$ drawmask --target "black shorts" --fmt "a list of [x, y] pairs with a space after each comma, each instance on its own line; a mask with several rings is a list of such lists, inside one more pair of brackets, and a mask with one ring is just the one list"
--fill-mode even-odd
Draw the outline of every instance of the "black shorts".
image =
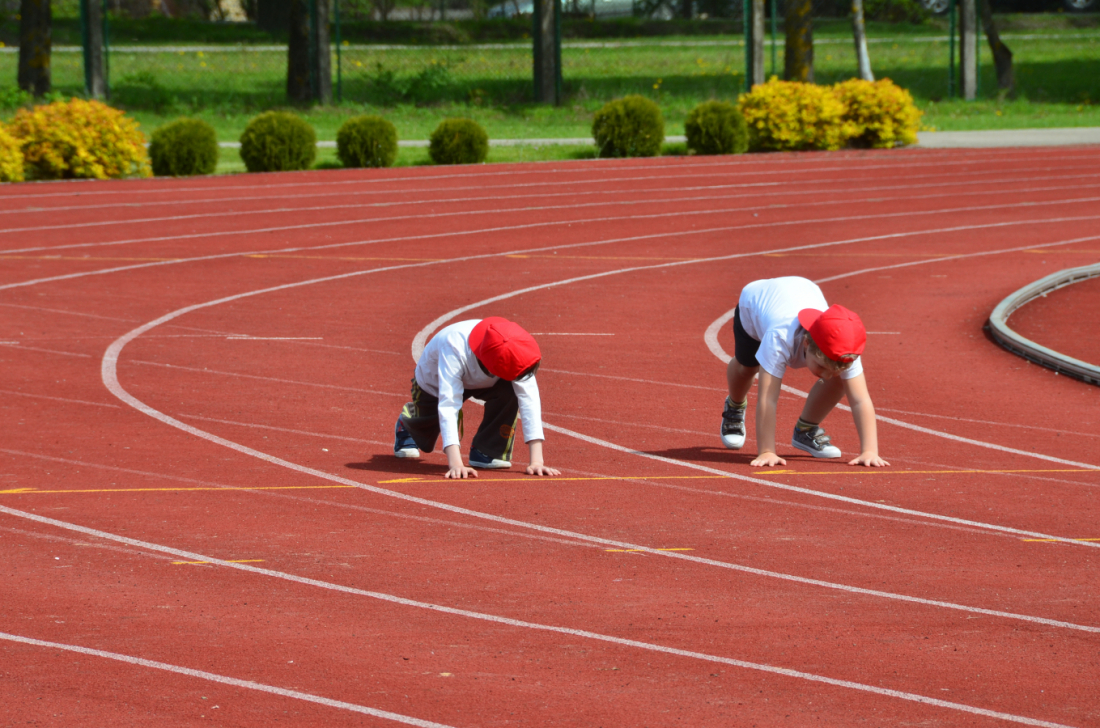
[[760, 365], [756, 357], [761, 342], [751, 337], [745, 330], [741, 322], [739, 311], [739, 305], [734, 310], [733, 327], [735, 339], [735, 358], [742, 365], [746, 367], [759, 367]]

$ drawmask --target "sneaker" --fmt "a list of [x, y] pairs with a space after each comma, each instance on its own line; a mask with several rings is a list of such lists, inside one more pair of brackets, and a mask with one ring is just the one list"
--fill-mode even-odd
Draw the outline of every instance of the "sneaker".
[[420, 452], [415, 441], [403, 425], [399, 419], [395, 426], [395, 434], [394, 455], [399, 458], [420, 458]]
[[469, 463], [470, 467], [482, 469], [501, 469], [510, 468], [512, 464], [510, 461], [493, 458], [490, 458], [476, 449], [471, 448], [469, 459]]
[[746, 439], [745, 416], [745, 409], [732, 408], [727, 397], [724, 408], [721, 429], [721, 439], [727, 449], [738, 450], [743, 447]]
[[830, 438], [821, 427], [816, 427], [812, 430], [804, 432], [795, 429], [791, 443], [793, 447], [809, 453], [817, 458], [840, 458], [842, 454], [840, 449], [830, 444]]

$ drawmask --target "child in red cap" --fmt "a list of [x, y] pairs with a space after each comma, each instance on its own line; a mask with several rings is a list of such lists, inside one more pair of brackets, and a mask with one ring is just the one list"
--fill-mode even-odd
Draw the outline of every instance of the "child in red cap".
[[[427, 344], [417, 364], [412, 384], [412, 401], [406, 404], [396, 424], [394, 452], [397, 457], [419, 457], [421, 451], [432, 452], [441, 433], [448, 462], [447, 478], [477, 477], [476, 469], [510, 468], [517, 416], [521, 416], [531, 459], [526, 471], [530, 475], [560, 475], [560, 471], [543, 465], [541, 407], [535, 374], [541, 361], [541, 353], [533, 337], [518, 325], [498, 316], [481, 320], [462, 321], [442, 329]], [[472, 443], [468, 468], [463, 464], [459, 447], [462, 425], [462, 403], [472, 396], [484, 401], [484, 417]]]
[[785, 369], [806, 367], [818, 379], [811, 390], [793, 434], [791, 445], [818, 458], [840, 458], [841, 453], [819, 425], [845, 395], [848, 399], [860, 439], [861, 453], [848, 464], [878, 467], [889, 465], [878, 454], [876, 418], [860, 360], [867, 334], [858, 315], [839, 305], [829, 307], [819, 287], [803, 277], [785, 277], [752, 282], [743, 289], [734, 314], [735, 355], [726, 369], [729, 392], [725, 405], [721, 430], [722, 443], [729, 449], [739, 449], [744, 445], [747, 396], [756, 373], [760, 373], [756, 416], [758, 455], [750, 464], [757, 467], [787, 464], [776, 454], [775, 433], [777, 404]]

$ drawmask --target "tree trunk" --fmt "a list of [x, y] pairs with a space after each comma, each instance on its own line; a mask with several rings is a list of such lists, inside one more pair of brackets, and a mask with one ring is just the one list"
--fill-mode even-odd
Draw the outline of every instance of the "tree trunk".
[[750, 85], [754, 86], [765, 83], [764, 41], [765, 33], [765, 0], [752, 0], [751, 21], [751, 62]]
[[852, 18], [853, 34], [858, 62], [860, 79], [868, 81], [874, 81], [874, 76], [871, 67], [867, 45], [865, 31], [863, 4], [862, 0], [852, 0]]
[[310, 58], [311, 66], [311, 96], [312, 100], [324, 105], [331, 104], [332, 98], [332, 79], [331, 56], [329, 37], [329, 0], [313, 0], [311, 7], [312, 17]]
[[789, 81], [814, 82], [812, 20], [812, 0], [789, 0], [786, 4], [785, 20], [786, 32], [785, 63], [785, 78]]
[[1012, 60], [1013, 56], [1011, 51], [1001, 40], [995, 25], [989, 0], [980, 0], [979, 4], [982, 20], [993, 56], [999, 89], [1004, 93], [1011, 92], [1014, 88], [1014, 73]]
[[20, 0], [20, 42], [18, 68], [18, 84], [20, 88], [31, 93], [37, 97], [48, 93], [51, 89], [52, 14], [50, 0]]
[[975, 100], [977, 93], [977, 74], [978, 70], [977, 57], [978, 46], [977, 37], [977, 19], [976, 0], [959, 0], [960, 26], [960, 52], [961, 86], [964, 99], [970, 101]]
[[307, 103], [311, 100], [310, 75], [310, 36], [308, 0], [291, 0], [289, 14], [288, 60], [287, 73], [287, 96], [289, 101], [297, 103]]
[[83, 51], [85, 82], [85, 92], [88, 97], [102, 100], [107, 94], [104, 51], [103, 22], [100, 0], [81, 0], [80, 5], [81, 10]]

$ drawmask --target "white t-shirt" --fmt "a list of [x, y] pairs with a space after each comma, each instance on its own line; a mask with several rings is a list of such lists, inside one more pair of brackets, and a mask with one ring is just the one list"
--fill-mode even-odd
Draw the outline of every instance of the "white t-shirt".
[[[498, 382], [498, 378], [483, 372], [469, 345], [469, 334], [481, 320], [468, 320], [453, 324], [439, 331], [427, 344], [416, 366], [415, 377], [418, 384], [426, 392], [439, 398], [438, 412], [444, 448], [459, 443], [457, 419], [462, 406], [464, 390], [489, 388]], [[541, 404], [536, 378], [532, 377], [524, 382], [512, 382], [512, 387], [517, 395], [525, 442], [544, 439], [541, 417]]]
[[[798, 321], [798, 312], [808, 308], [823, 311], [829, 307], [819, 287], [810, 280], [799, 277], [784, 277], [754, 281], [744, 288], [738, 301], [740, 322], [748, 335], [761, 342], [756, 357], [762, 369], [781, 380], [787, 367], [802, 368], [807, 367], [803, 341], [805, 333]], [[861, 359], [857, 358], [850, 367], [840, 373], [841, 379], [850, 380], [863, 372]]]

